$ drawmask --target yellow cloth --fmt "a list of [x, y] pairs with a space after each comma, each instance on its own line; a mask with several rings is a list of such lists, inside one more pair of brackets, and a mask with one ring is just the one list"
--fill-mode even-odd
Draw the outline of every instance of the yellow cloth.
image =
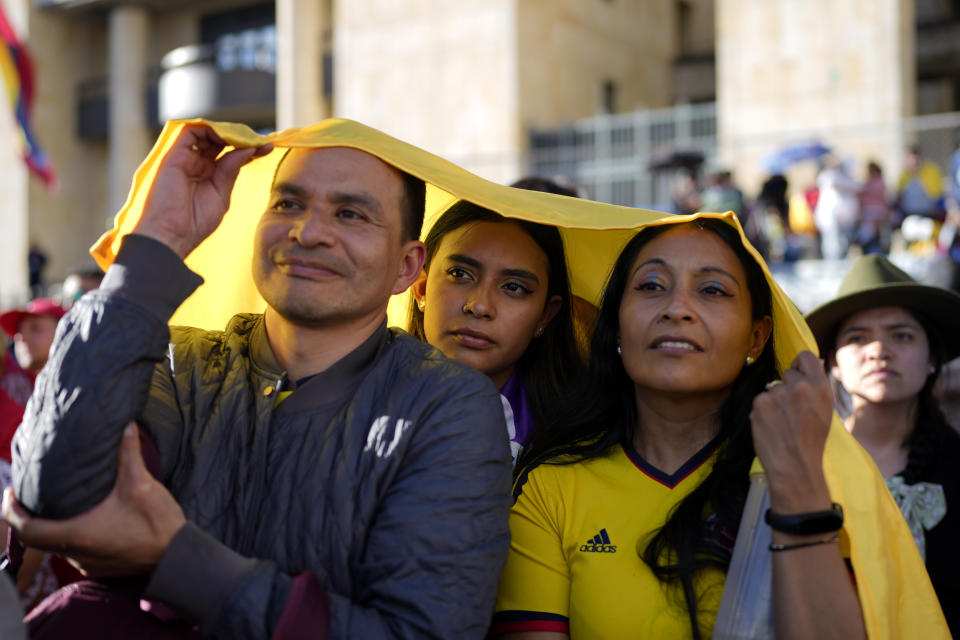
[[[224, 140], [237, 147], [272, 143], [278, 147], [350, 147], [363, 150], [428, 182], [428, 209], [424, 232], [446, 205], [460, 197], [510, 217], [557, 225], [565, 240], [573, 293], [596, 304], [610, 269], [623, 245], [643, 225], [676, 224], [702, 217], [721, 218], [737, 229], [745, 246], [762, 267], [773, 292], [773, 321], [779, 369], [785, 369], [802, 349], [817, 352], [817, 345], [801, 314], [775, 282], [761, 257], [750, 245], [733, 213], [677, 216], [510, 188], [485, 181], [434, 155], [355, 122], [333, 119], [309, 127], [260, 136], [243, 124], [209, 123]], [[833, 499], [844, 506], [851, 558], [868, 633], [870, 638], [949, 638], [946, 624], [910, 532], [873, 462], [835, 417], [827, 442], [823, 465]], [[263, 310], [264, 304], [251, 283], [252, 234], [257, 220], [265, 207], [274, 169], [282, 152], [277, 150], [242, 169], [223, 225], [189, 257], [187, 263], [207, 281], [178, 311], [172, 322], [210, 328], [222, 328], [232, 313]], [[182, 126], [194, 120], [168, 123], [150, 154], [135, 174], [130, 196], [116, 217], [114, 229], [106, 233], [91, 250], [100, 265], [106, 269], [115, 255], [122, 236], [133, 228], [161, 160]], [[407, 302], [400, 296], [390, 312], [392, 324], [402, 324]]]
[[[571, 284], [574, 294], [594, 303], [620, 248], [630, 239], [636, 226], [671, 214], [594, 203], [578, 199], [515, 189], [486, 181], [441, 158], [358, 123], [340, 119], [330, 119], [309, 127], [259, 135], [245, 125], [197, 120], [170, 121], [162, 131], [153, 149], [137, 171], [127, 201], [115, 219], [115, 226], [98, 240], [90, 252], [104, 270], [112, 262], [123, 236], [134, 227], [159, 164], [182, 127], [189, 123], [209, 123], [221, 138], [235, 147], [256, 146], [271, 142], [277, 147], [273, 152], [243, 167], [232, 195], [231, 206], [218, 230], [187, 258], [187, 265], [205, 278], [205, 283], [180, 308], [171, 323], [220, 330], [235, 312], [261, 312], [265, 306], [250, 278], [253, 245], [252, 231], [266, 207], [271, 181], [285, 147], [352, 147], [372, 153], [387, 162], [428, 182], [424, 235], [438, 215], [457, 199], [465, 199], [508, 216], [561, 226], [570, 262], [590, 266], [578, 272], [571, 269]], [[396, 295], [390, 310], [391, 324], [406, 326], [407, 297]]]
[[[711, 473], [717, 443], [709, 444], [669, 478], [645, 462], [635, 450], [612, 446], [604, 455], [573, 465], [541, 465], [531, 472], [511, 513], [511, 550], [501, 579], [491, 636], [517, 631], [566, 631], [574, 638], [688, 638], [690, 623], [686, 611], [675, 604], [676, 593], [668, 592], [636, 552], [652, 532], [664, 525], [668, 513]], [[702, 594], [699, 604], [704, 637], [710, 637], [726, 576], [716, 569], [697, 582]]]

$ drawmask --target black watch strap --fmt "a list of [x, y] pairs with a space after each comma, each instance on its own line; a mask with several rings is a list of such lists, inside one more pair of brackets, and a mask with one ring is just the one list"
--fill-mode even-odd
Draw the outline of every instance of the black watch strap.
[[841, 505], [833, 502], [831, 510], [818, 511], [795, 514], [779, 514], [768, 508], [765, 515], [765, 521], [773, 529], [780, 532], [797, 535], [809, 535], [835, 532], [841, 529], [844, 521], [843, 511]]

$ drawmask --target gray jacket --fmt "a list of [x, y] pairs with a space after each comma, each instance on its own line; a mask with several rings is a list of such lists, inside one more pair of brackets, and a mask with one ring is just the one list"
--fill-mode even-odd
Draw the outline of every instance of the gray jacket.
[[151, 437], [159, 454], [162, 478], [190, 521], [176, 536], [151, 577], [146, 594], [166, 602], [210, 636], [233, 638], [288, 637], [308, 629], [319, 637], [344, 638], [483, 637], [508, 545], [510, 458], [499, 394], [487, 378], [397, 330], [383, 327], [345, 359], [303, 383], [275, 409], [276, 394], [289, 384], [268, 345], [262, 315], [236, 315], [223, 332], [167, 327], [169, 316], [201, 281], [164, 245], [144, 237], [129, 235], [100, 288], [81, 299], [60, 324], [49, 364], [43, 371], [14, 442], [14, 486], [21, 502], [39, 516], [61, 519], [83, 512], [104, 499], [115, 481], [117, 451], [124, 426], [135, 418]]

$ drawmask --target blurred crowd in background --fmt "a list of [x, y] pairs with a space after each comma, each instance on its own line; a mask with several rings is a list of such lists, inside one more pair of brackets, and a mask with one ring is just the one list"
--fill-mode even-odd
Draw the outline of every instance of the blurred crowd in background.
[[[928, 260], [925, 281], [949, 288], [957, 288], [957, 266], [960, 254], [960, 134], [956, 132], [957, 147], [945, 167], [925, 158], [918, 146], [905, 149], [903, 172], [898, 176], [887, 176], [879, 162], [871, 161], [859, 168], [841, 151], [815, 142], [786, 148], [763, 159], [765, 168], [771, 173], [753, 199], [743, 194], [730, 170], [709, 171], [703, 180], [697, 180], [697, 171], [689, 167], [678, 169], [670, 194], [674, 213], [733, 210], [741, 219], [753, 245], [772, 263], [805, 260], [842, 260], [866, 253], [905, 254]], [[785, 176], [787, 167], [805, 162], [815, 169], [806, 183], [791, 185]]]

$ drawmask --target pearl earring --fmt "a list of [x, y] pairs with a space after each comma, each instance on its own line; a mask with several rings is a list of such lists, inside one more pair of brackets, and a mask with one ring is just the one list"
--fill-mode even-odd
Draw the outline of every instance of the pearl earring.
[[421, 312], [423, 312], [425, 308], [425, 301], [423, 300], [418, 300], [417, 303], [418, 307]]
[[622, 355], [622, 349], [621, 345], [618, 344], [616, 348], [617, 353], [618, 355]]
[[753, 357], [748, 355], [745, 359], [745, 364], [746, 366], [750, 366], [756, 361]]

